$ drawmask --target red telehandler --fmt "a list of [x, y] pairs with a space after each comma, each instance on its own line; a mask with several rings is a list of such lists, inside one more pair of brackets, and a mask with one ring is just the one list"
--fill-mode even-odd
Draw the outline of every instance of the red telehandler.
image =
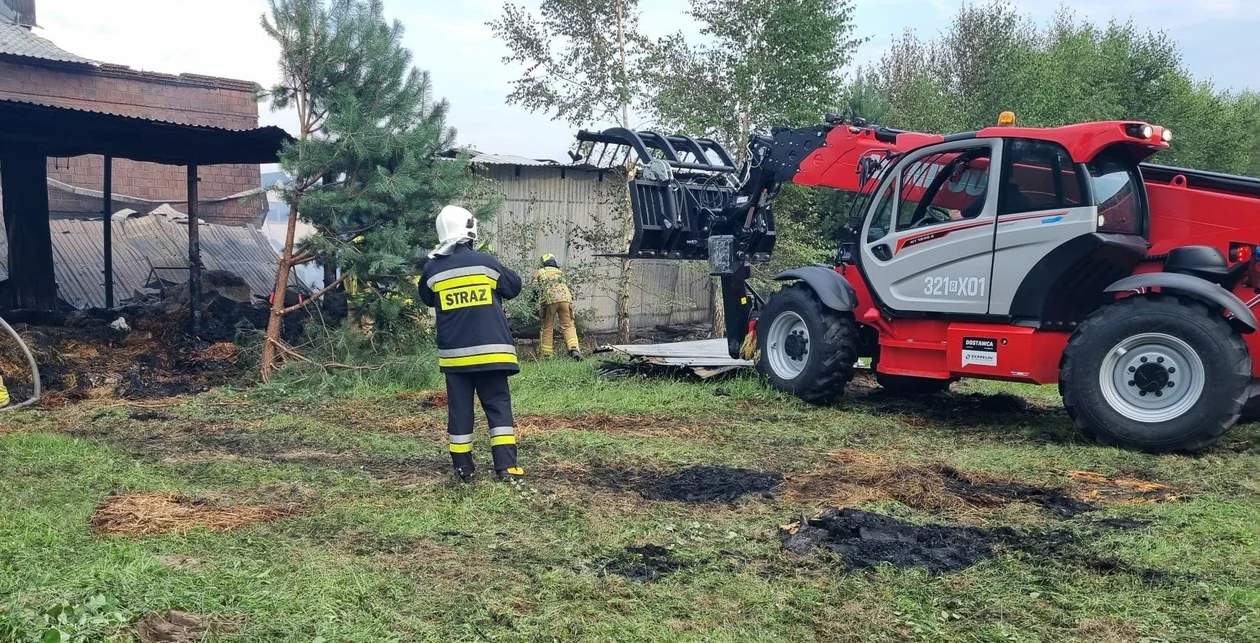
[[[629, 184], [635, 227], [628, 257], [706, 261], [721, 280], [729, 351], [736, 358], [750, 333], [755, 337], [757, 367], [772, 385], [814, 403], [829, 403], [842, 394], [860, 357], [870, 358], [880, 384], [892, 392], [921, 394], [942, 391], [962, 376], [1039, 384], [1057, 383], [1067, 411], [1080, 431], [1101, 443], [1158, 453], [1198, 451], [1214, 443], [1240, 419], [1260, 373], [1258, 322], [1253, 308], [1260, 300], [1260, 180], [1150, 164], [1145, 160], [1170, 146], [1170, 129], [1135, 121], [1094, 122], [1055, 128], [1018, 128], [1010, 112], [1000, 115], [999, 126], [947, 136], [901, 131], [829, 115], [824, 124], [752, 136], [742, 165], [715, 141], [617, 128], [577, 135], [585, 157], [621, 150], [638, 165]], [[775, 244], [774, 204], [781, 187], [788, 182], [855, 192], [833, 264], [795, 268], [774, 277], [786, 285], [766, 301], [746, 283], [753, 264], [769, 260]]]

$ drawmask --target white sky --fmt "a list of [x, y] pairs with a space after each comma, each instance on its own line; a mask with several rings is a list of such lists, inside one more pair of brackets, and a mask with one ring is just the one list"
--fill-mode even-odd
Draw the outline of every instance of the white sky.
[[[277, 50], [258, 25], [266, 0], [38, 0], [39, 33], [69, 51], [98, 60], [167, 73], [184, 72], [244, 79], [269, 85], [275, 81]], [[437, 94], [451, 100], [450, 124], [458, 129], [460, 143], [485, 151], [541, 158], [563, 159], [576, 128], [504, 103], [517, 70], [501, 64], [504, 49], [493, 37], [486, 23], [499, 15], [502, 0], [386, 0], [387, 12], [407, 25], [407, 42], [419, 67], [430, 71]], [[1093, 21], [1131, 18], [1141, 27], [1167, 30], [1182, 45], [1187, 67], [1200, 79], [1211, 79], [1220, 87], [1260, 89], [1260, 72], [1256, 72], [1252, 42], [1260, 26], [1260, 0], [1067, 0], [1066, 4]], [[858, 33], [873, 38], [859, 53], [859, 63], [877, 58], [895, 35], [910, 27], [927, 37], [943, 27], [963, 0], [856, 0]], [[644, 30], [654, 36], [689, 27], [681, 13], [685, 0], [642, 0]], [[1059, 4], [1048, 0], [1016, 0], [1020, 7], [1040, 17], [1047, 17]], [[294, 129], [292, 115], [272, 113], [264, 104], [260, 109], [263, 123]], [[538, 0], [512, 0], [534, 7]]]

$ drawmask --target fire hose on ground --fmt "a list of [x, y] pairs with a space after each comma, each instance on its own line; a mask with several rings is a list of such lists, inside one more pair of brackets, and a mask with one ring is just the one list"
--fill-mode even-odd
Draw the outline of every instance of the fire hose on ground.
[[0, 325], [18, 344], [27, 358], [32, 373], [33, 381], [33, 394], [28, 400], [0, 409], [0, 411], [6, 411], [19, 409], [32, 405], [39, 400], [41, 393], [41, 380], [39, 370], [35, 359], [28, 346], [11, 326], [0, 316]]

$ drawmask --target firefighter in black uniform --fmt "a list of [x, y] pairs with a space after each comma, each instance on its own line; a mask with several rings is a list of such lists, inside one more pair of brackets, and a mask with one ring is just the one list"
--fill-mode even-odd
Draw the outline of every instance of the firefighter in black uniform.
[[518, 296], [522, 286], [520, 277], [493, 257], [475, 250], [472, 246], [477, 237], [476, 220], [468, 210], [449, 205], [440, 212], [436, 223], [440, 244], [430, 255], [419, 284], [419, 294], [424, 303], [435, 310], [440, 370], [445, 374], [448, 396], [448, 424], [449, 446], [456, 475], [464, 482], [472, 482], [475, 468], [473, 456], [474, 392], [480, 400], [488, 420], [492, 455], [497, 480], [516, 481], [524, 475], [518, 464], [508, 377], [519, 372], [518, 360], [502, 302]]

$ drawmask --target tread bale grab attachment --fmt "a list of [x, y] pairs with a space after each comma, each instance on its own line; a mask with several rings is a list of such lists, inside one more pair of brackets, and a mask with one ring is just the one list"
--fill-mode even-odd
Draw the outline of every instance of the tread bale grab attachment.
[[578, 151], [571, 156], [602, 167], [624, 166], [633, 169], [628, 185], [634, 222], [633, 235], [627, 252], [611, 256], [639, 259], [694, 260], [709, 261], [711, 276], [720, 277], [726, 321], [725, 334], [732, 359], [743, 355], [751, 310], [764, 302], [747, 284], [752, 263], [769, 261], [775, 245], [773, 200], [782, 184], [792, 181], [803, 158], [824, 143], [831, 124], [803, 129], [778, 129], [770, 136], [752, 135], [741, 166], [722, 145], [710, 139], [615, 128], [594, 132], [585, 130], [578, 132]]

